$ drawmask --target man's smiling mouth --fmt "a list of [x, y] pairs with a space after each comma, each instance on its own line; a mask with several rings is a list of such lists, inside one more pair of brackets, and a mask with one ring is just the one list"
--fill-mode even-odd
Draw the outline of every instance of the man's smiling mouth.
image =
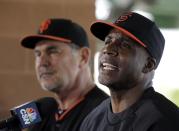
[[112, 71], [115, 70], [119, 70], [119, 67], [106, 62], [102, 63], [102, 69], [104, 70], [108, 70]]

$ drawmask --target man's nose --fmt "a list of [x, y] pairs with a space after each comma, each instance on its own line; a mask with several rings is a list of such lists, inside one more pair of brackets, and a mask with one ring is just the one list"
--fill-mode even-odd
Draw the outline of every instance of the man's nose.
[[113, 56], [117, 56], [118, 55], [118, 51], [117, 47], [113, 44], [108, 44], [108, 45], [104, 47], [103, 52], [105, 54]]
[[49, 56], [45, 54], [43, 54], [39, 57], [39, 61], [38, 59], [39, 66], [44, 66], [45, 67], [49, 66], [49, 62], [50, 64], [49, 60]]

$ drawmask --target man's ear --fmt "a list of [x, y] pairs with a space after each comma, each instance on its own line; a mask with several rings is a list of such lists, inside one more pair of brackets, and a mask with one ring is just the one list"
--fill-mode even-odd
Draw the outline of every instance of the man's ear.
[[86, 47], [84, 47], [80, 49], [80, 59], [81, 57], [80, 61], [80, 65], [81, 67], [88, 64], [90, 59], [91, 53], [90, 49]]
[[150, 72], [156, 68], [156, 59], [151, 57], [149, 57], [148, 56], [147, 61], [143, 69], [143, 73], [145, 73]]

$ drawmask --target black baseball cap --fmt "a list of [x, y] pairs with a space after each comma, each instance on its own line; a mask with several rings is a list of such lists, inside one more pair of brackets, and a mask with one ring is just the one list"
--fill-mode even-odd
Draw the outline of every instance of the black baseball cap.
[[110, 23], [99, 20], [98, 20], [92, 24], [90, 29], [93, 35], [100, 39], [100, 40], [104, 41], [106, 36], [107, 36], [112, 29], [116, 29], [120, 31], [129, 37], [134, 40], [146, 49], [151, 56], [156, 59], [156, 63], [157, 63], [156, 67], [157, 67], [159, 63], [163, 53], [165, 42], [165, 40], [162, 34], [157, 26], [154, 22], [143, 16], [135, 12], [127, 12], [119, 16], [119, 17], [114, 23]]
[[21, 41], [21, 45], [24, 47], [32, 49], [35, 47], [36, 43], [43, 39], [46, 39], [55, 40], [67, 43], [72, 43], [77, 45], [80, 47], [89, 47], [88, 38], [84, 29], [79, 24], [75, 23], [68, 19], [60, 19], [54, 18], [56, 19], [48, 19], [43, 22], [42, 23], [39, 28], [37, 34], [33, 35], [31, 35], [24, 37]]

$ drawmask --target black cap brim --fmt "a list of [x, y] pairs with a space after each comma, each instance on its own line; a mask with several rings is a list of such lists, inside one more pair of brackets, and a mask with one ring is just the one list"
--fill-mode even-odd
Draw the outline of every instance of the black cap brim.
[[100, 40], [104, 41], [106, 36], [107, 36], [112, 29], [116, 29], [120, 31], [137, 42], [143, 46], [144, 47], [146, 47], [146, 45], [139, 39], [131, 33], [129, 32], [125, 29], [121, 27], [116, 25], [113, 23], [107, 23], [99, 20], [93, 23], [92, 24], [90, 29], [93, 35], [100, 39]]
[[49, 35], [30, 35], [32, 36], [28, 36], [21, 40], [21, 44], [22, 46], [27, 48], [34, 49], [36, 45], [36, 43], [43, 39], [47, 39], [60, 41], [66, 43], [70, 43], [71, 41], [71, 40], [64, 38], [51, 36]]

